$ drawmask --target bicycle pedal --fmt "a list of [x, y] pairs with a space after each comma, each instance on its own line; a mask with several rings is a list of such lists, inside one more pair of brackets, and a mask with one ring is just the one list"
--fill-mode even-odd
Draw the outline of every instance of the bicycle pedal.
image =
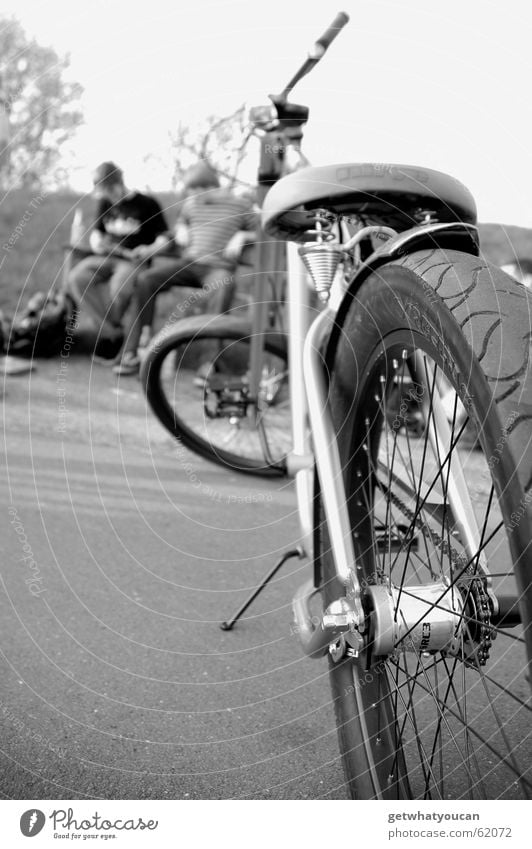
[[227, 392], [241, 392], [247, 395], [248, 391], [248, 386], [246, 380], [240, 376], [235, 376], [216, 374], [206, 380], [205, 387], [207, 391], [218, 393]]

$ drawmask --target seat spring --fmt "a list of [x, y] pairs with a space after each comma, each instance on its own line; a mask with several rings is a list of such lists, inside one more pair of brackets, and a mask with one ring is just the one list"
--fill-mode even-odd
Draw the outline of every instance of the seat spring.
[[314, 228], [310, 228], [306, 230], [306, 241], [311, 242], [326, 242], [334, 240], [335, 236], [332, 230], [334, 221], [329, 213], [325, 210], [317, 210], [314, 221]]

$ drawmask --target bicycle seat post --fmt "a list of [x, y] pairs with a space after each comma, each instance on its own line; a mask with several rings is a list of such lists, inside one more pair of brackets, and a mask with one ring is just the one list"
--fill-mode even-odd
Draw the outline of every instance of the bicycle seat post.
[[[274, 274], [278, 271], [276, 243], [261, 230], [258, 236], [257, 250], [255, 252], [254, 275], [252, 284], [254, 303], [252, 313], [252, 338], [255, 339], [263, 333], [267, 326], [269, 306], [269, 285], [268, 274], [263, 273], [265, 269]], [[258, 205], [262, 208], [264, 199], [270, 187], [279, 179], [283, 172], [284, 146], [283, 133], [279, 130], [272, 130], [261, 137], [257, 198]], [[263, 353], [261, 345], [251, 345], [249, 372], [249, 385], [250, 397], [254, 400], [258, 397], [262, 368]]]

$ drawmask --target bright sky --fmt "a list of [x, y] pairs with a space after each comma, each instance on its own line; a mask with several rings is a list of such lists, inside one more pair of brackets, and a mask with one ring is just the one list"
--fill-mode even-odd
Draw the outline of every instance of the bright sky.
[[437, 3], [421, 0], [336, 0], [333, 4], [308, 0], [94, 0], [4, 0], [1, 11], [17, 16], [31, 36], [71, 55], [71, 73], [85, 88], [83, 105], [86, 123], [72, 144], [78, 188], [89, 189], [89, 172], [98, 161], [111, 158], [123, 165], [129, 185], [162, 188], [167, 176], [150, 170], [142, 161], [147, 152], [164, 155], [168, 132], [180, 120], [192, 124], [208, 114], [229, 114], [243, 102], [262, 103], [269, 92], [280, 90], [299, 66], [310, 46], [341, 8], [352, 18], [313, 73], [297, 87], [293, 98], [312, 107], [304, 149], [313, 164], [348, 161], [395, 162], [422, 165], [446, 171], [464, 182], [476, 196], [480, 220], [532, 226], [532, 4], [515, 0], [445, 0]]

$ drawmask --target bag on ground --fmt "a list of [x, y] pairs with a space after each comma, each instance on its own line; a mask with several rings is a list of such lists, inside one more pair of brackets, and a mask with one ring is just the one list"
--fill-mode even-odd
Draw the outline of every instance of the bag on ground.
[[64, 343], [69, 316], [69, 308], [65, 299], [61, 294], [36, 292], [30, 299], [25, 308], [18, 312], [12, 322], [10, 332], [6, 341], [8, 353], [16, 356], [29, 357], [50, 357], [58, 354]]

